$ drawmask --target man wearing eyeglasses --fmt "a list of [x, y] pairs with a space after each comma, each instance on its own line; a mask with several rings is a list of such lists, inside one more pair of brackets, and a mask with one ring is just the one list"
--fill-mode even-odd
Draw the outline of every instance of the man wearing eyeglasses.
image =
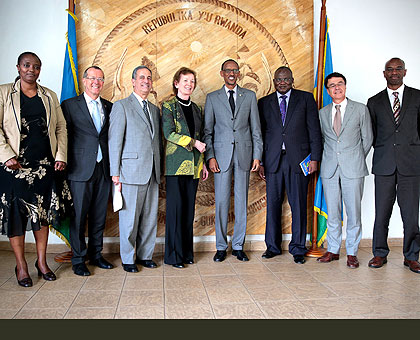
[[275, 92], [260, 99], [258, 103], [264, 147], [263, 158], [263, 164], [260, 168], [259, 173], [261, 178], [266, 181], [267, 203], [266, 228], [265, 241], [267, 248], [262, 257], [267, 259], [282, 254], [282, 226], [281, 221], [284, 195], [286, 191], [292, 214], [292, 236], [289, 246], [289, 253], [293, 255], [295, 263], [301, 264], [305, 262], [304, 256], [307, 251], [306, 245], [307, 211], [307, 199], [309, 176], [304, 176], [300, 166], [301, 162], [310, 154], [309, 173], [314, 173], [317, 169], [322, 154], [321, 133], [317, 107], [313, 94], [292, 88], [294, 80], [291, 69], [283, 65], [275, 71], [274, 80]]
[[403, 264], [412, 271], [420, 274], [419, 252], [420, 248], [419, 215], [420, 159], [420, 91], [404, 85], [403, 80], [406, 74], [405, 62], [399, 58], [393, 58], [386, 62], [383, 73], [387, 83], [387, 88], [369, 99], [367, 104], [372, 120], [374, 139], [373, 144], [374, 148], [372, 172], [375, 176], [375, 219], [373, 233], [372, 248], [374, 257], [369, 261], [368, 266], [372, 268], [380, 268], [386, 263], [389, 250], [387, 240], [389, 223], [395, 201], [397, 199], [403, 224], [404, 232], [403, 248], [404, 260]]
[[[100, 97], [104, 82], [104, 73], [98, 66], [91, 66], [85, 70], [83, 75], [84, 93], [76, 97], [64, 101], [61, 105], [67, 123], [68, 139], [68, 177], [75, 210], [75, 215], [71, 218], [69, 235], [73, 254], [72, 259], [73, 270], [76, 275], [89, 276], [90, 272], [85, 263], [86, 258], [90, 260], [90, 264], [103, 269], [110, 269], [114, 266], [102, 257], [103, 240], [103, 234], [105, 227], [107, 204], [111, 186], [111, 180], [109, 167], [108, 140], [109, 115], [112, 107], [112, 103]], [[85, 229], [86, 219], [88, 219], [88, 232], [89, 240], [87, 248], [85, 240]]]
[[359, 268], [359, 262], [357, 257], [358, 247], [362, 236], [361, 213], [361, 205], [364, 183], [364, 177], [369, 174], [365, 160], [373, 141], [371, 121], [368, 109], [365, 105], [346, 98], [346, 79], [344, 75], [334, 72], [326, 77], [324, 83], [333, 102], [323, 108], [319, 112], [323, 144], [322, 162], [320, 172], [328, 212], [327, 231], [328, 251], [316, 261], [323, 263], [328, 263], [335, 260], [339, 260], [339, 256], [342, 238], [342, 201], [345, 205], [347, 214], [346, 237], [347, 268]]
[[234, 178], [234, 188], [235, 222], [232, 243], [232, 255], [242, 262], [249, 260], [243, 249], [246, 232], [248, 192], [250, 171], [256, 172], [259, 168], [262, 152], [262, 142], [256, 95], [253, 91], [238, 86], [237, 81], [240, 75], [238, 63], [230, 58], [222, 64], [220, 74], [224, 81], [222, 88], [207, 95], [205, 106], [205, 116], [204, 139], [206, 150], [205, 156], [210, 170], [214, 173], [216, 217], [215, 226], [217, 251], [213, 259], [216, 262], [221, 262], [226, 258], [227, 242], [227, 227], [230, 202], [232, 175]]

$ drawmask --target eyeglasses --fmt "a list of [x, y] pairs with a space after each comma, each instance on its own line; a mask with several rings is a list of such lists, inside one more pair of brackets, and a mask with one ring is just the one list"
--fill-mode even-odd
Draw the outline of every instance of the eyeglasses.
[[345, 85], [345, 83], [341, 81], [341, 82], [336, 83], [338, 84], [334, 84], [334, 83], [329, 85], [328, 88], [334, 89], [336, 87], [344, 87]]
[[291, 82], [292, 80], [292, 78], [274, 78], [274, 82], [279, 83], [283, 82], [283, 81], [287, 83]]
[[104, 78], [89, 77], [84, 78], [87, 79], [93, 82], [93, 81], [97, 80], [99, 82], [104, 82]]
[[388, 67], [384, 70], [387, 72], [394, 72], [392, 71], [400, 72], [404, 70], [405, 69], [401, 66], [400, 66], [396, 68]]
[[233, 72], [234, 74], [238, 74], [239, 73], [239, 69], [224, 69], [226, 70], [222, 70], [227, 74], [229, 74]]

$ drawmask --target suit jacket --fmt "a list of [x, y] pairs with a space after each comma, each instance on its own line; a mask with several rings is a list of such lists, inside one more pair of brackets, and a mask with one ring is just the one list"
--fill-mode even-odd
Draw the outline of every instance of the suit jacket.
[[81, 95], [63, 101], [61, 105], [67, 124], [68, 136], [68, 164], [67, 171], [69, 180], [78, 181], [86, 181], [90, 179], [96, 166], [96, 162], [98, 147], [99, 144], [102, 152], [104, 173], [109, 176], [108, 132], [109, 124], [109, 115], [112, 107], [112, 103], [102, 98], [101, 100], [104, 116], [103, 124], [100, 133], [98, 133], [91, 116], [83, 92]]
[[161, 136], [160, 113], [159, 108], [149, 102], [149, 108], [152, 119], [153, 131], [151, 127], [141, 105], [133, 93], [128, 97], [114, 103], [110, 115], [110, 123], [108, 135], [110, 167], [110, 176], [120, 176], [120, 182], [128, 184], [139, 185], [147, 184], [151, 177], [153, 168], [157, 183], [160, 183], [160, 164]]
[[209, 93], [206, 98], [205, 109], [204, 141], [206, 145], [205, 157], [207, 161], [212, 158], [216, 158], [220, 169], [223, 172], [227, 170], [231, 162], [234, 150], [237, 154], [239, 165], [243, 171], [250, 171], [253, 159], [261, 160], [262, 154], [262, 145], [261, 130], [256, 97], [255, 92], [237, 86], [237, 93], [234, 116], [232, 113], [226, 92], [224, 87], [216, 91]]
[[377, 94], [369, 99], [367, 104], [371, 116], [374, 136], [373, 144], [374, 148], [372, 173], [379, 175], [392, 175], [396, 170], [401, 174], [407, 176], [420, 176], [420, 140], [419, 136], [420, 132], [420, 91], [411, 87], [405, 86], [403, 95], [403, 99], [400, 113], [399, 124], [396, 125], [394, 119], [389, 97], [386, 89]]
[[[21, 119], [20, 100], [20, 79], [13, 83], [0, 85], [0, 162], [5, 163], [8, 159], [19, 156], [20, 140]], [[52, 154], [56, 161], [67, 162], [67, 136], [66, 123], [56, 94], [51, 90], [37, 84], [37, 94], [42, 99], [46, 112], [47, 123]]]
[[295, 173], [299, 173], [302, 171], [299, 164], [303, 160], [311, 153], [311, 160], [320, 161], [322, 153], [322, 140], [317, 106], [312, 93], [300, 90], [292, 89], [287, 108], [285, 123], [283, 127], [278, 99], [277, 92], [271, 94], [260, 99], [258, 105], [260, 116], [263, 140], [264, 141], [263, 164], [266, 172], [276, 172], [279, 166], [281, 155], [282, 145], [284, 142], [288, 159]]
[[191, 101], [195, 130], [195, 134], [191, 136], [186, 118], [179, 103], [175, 97], [170, 100], [162, 104], [162, 127], [164, 136], [166, 140], [165, 155], [165, 175], [193, 175], [195, 179], [200, 177], [200, 173], [203, 167], [204, 155], [197, 150], [194, 146], [195, 140], [202, 140], [204, 121], [202, 112], [200, 107]]
[[346, 178], [360, 178], [369, 175], [365, 159], [370, 149], [373, 139], [373, 135], [370, 116], [367, 107], [363, 104], [348, 99], [340, 133], [338, 137], [333, 129], [332, 122], [332, 110], [334, 103], [329, 104], [320, 110], [319, 113], [323, 144], [323, 150], [320, 174], [322, 178], [331, 178], [339, 165], [343, 174]]

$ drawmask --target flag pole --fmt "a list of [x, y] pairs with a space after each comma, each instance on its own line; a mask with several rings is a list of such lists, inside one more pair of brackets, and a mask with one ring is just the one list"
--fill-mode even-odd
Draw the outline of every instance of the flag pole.
[[[322, 108], [323, 85], [323, 76], [325, 52], [325, 44], [326, 22], [326, 0], [322, 0], [320, 20], [319, 48], [318, 55], [317, 80], [317, 94], [316, 103], [317, 101], [318, 110]], [[318, 228], [318, 214], [314, 209], [313, 212], [312, 235], [312, 244], [309, 250], [305, 255], [309, 257], [320, 257], [324, 254], [325, 250], [317, 246]], [[317, 182], [318, 172], [314, 172], [316, 173], [312, 174], [311, 187], [314, 196], [315, 198], [315, 191]]]
[[[70, 251], [63, 252], [58, 254], [54, 257], [54, 261], [60, 263], [70, 263], [73, 255], [71, 248]], [[74, 13], [74, 0], [69, 0], [68, 3], [68, 10], [72, 13]]]

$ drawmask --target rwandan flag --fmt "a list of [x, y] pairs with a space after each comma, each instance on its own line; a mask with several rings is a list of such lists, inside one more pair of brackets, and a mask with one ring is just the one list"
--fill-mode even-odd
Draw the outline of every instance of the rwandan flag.
[[[327, 231], [327, 221], [328, 215], [327, 208], [323, 192], [322, 183], [321, 177], [319, 175], [315, 191], [314, 205], [314, 209], [318, 214], [318, 225], [317, 242], [317, 246], [320, 247], [324, 241], [326, 237]], [[317, 85], [319, 80], [323, 83], [326, 76], [333, 72], [331, 49], [329, 34], [328, 30], [329, 26], [328, 18], [326, 18], [325, 41], [325, 45], [319, 48], [324, 48], [325, 52], [324, 55], [323, 66], [322, 79], [318, 80], [316, 75], [314, 90], [314, 95], [317, 99]], [[320, 106], [323, 107], [333, 102], [326, 90], [325, 86], [324, 84], [322, 92], [322, 102]], [[318, 71], [316, 74], [318, 75]]]
[[76, 33], [76, 27], [75, 25], [78, 20], [74, 13], [69, 10], [65, 10], [68, 12], [68, 31], [66, 35], [66, 40], [67, 40], [65, 56], [63, 72], [62, 85], [60, 103], [65, 100], [76, 96], [80, 94], [79, 90], [78, 81], [78, 67], [77, 56]]

